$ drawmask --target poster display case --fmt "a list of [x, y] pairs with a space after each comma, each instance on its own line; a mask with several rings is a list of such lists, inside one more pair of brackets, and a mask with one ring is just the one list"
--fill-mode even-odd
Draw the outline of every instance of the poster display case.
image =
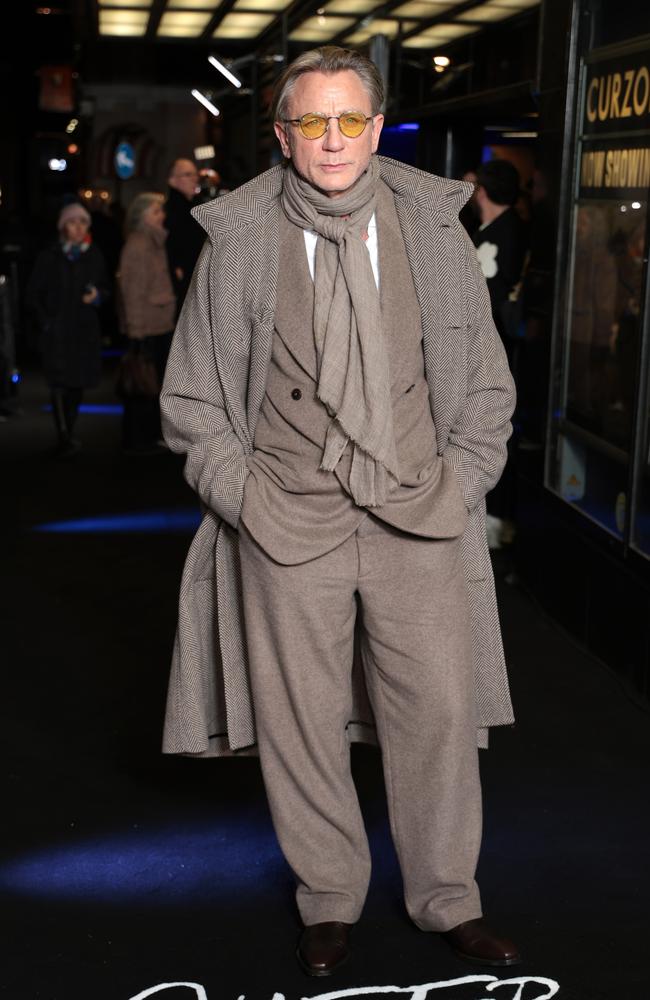
[[650, 462], [648, 286], [648, 200], [650, 192], [650, 36], [635, 41], [589, 51], [581, 61], [577, 102], [577, 132], [573, 162], [573, 184], [567, 238], [568, 245], [566, 283], [556, 324], [546, 486], [622, 543], [650, 558]]

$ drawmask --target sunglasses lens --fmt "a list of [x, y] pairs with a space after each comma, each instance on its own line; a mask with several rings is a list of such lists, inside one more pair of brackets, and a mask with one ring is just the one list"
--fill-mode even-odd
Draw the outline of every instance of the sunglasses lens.
[[340, 117], [339, 122], [341, 132], [347, 137], [354, 138], [362, 134], [366, 126], [366, 117], [360, 113], [350, 113]]
[[304, 116], [300, 122], [300, 129], [302, 133], [306, 138], [311, 139], [319, 138], [324, 135], [327, 129], [327, 119], [323, 116], [312, 114]]

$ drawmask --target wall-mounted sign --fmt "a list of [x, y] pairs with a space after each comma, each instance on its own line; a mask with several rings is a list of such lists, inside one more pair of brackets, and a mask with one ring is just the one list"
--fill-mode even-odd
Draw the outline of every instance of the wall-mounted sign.
[[130, 143], [123, 141], [116, 148], [114, 160], [116, 172], [118, 177], [123, 180], [127, 180], [133, 176], [135, 172], [136, 159], [134, 150]]
[[640, 195], [650, 187], [650, 39], [645, 44], [637, 43], [610, 56], [593, 56], [584, 64], [582, 113], [581, 120], [582, 144], [579, 172], [580, 197], [612, 197], [623, 199]]
[[650, 43], [647, 49], [634, 51], [608, 59], [587, 63], [582, 124], [584, 135], [593, 135], [617, 131], [633, 131], [650, 127]]

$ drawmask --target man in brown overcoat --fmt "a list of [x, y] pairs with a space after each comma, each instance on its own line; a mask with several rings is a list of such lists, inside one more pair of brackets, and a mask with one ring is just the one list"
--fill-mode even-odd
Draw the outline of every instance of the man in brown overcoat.
[[166, 439], [173, 450], [186, 454], [185, 476], [200, 496], [205, 514], [185, 565], [166, 723], [165, 750], [203, 756], [258, 751], [276, 833], [297, 882], [297, 903], [304, 926], [297, 957], [309, 975], [328, 975], [349, 956], [349, 930], [361, 915], [370, 873], [368, 845], [350, 772], [348, 740], [375, 736], [382, 749], [392, 833], [401, 866], [408, 912], [419, 929], [440, 933], [460, 956], [486, 965], [511, 965], [520, 960], [516, 948], [485, 923], [474, 876], [482, 834], [477, 746], [485, 746], [488, 727], [513, 721], [485, 533], [484, 497], [503, 469], [514, 399], [513, 386], [473, 249], [456, 218], [472, 189], [375, 155], [383, 122], [382, 80], [372, 62], [354, 51], [327, 47], [304, 53], [285, 71], [276, 88], [274, 127], [286, 161], [231, 194], [194, 211], [208, 235], [174, 339], [162, 397]]

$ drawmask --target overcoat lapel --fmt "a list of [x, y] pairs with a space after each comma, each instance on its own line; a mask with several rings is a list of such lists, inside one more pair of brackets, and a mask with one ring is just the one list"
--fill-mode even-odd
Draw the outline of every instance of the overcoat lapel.
[[282, 262], [278, 275], [278, 289], [275, 319], [275, 328], [295, 359], [313, 380], [317, 382], [317, 359], [313, 328], [314, 288], [309, 268], [303, 231], [290, 223], [281, 210], [279, 225], [279, 243]]
[[446, 446], [449, 430], [453, 424], [459, 407], [465, 395], [466, 381], [466, 345], [463, 335], [463, 320], [461, 315], [464, 299], [459, 283], [462, 272], [462, 262], [456, 246], [457, 242], [450, 239], [450, 220], [442, 213], [434, 215], [416, 200], [397, 196], [395, 203], [422, 317], [423, 348], [433, 416], [440, 452]]

